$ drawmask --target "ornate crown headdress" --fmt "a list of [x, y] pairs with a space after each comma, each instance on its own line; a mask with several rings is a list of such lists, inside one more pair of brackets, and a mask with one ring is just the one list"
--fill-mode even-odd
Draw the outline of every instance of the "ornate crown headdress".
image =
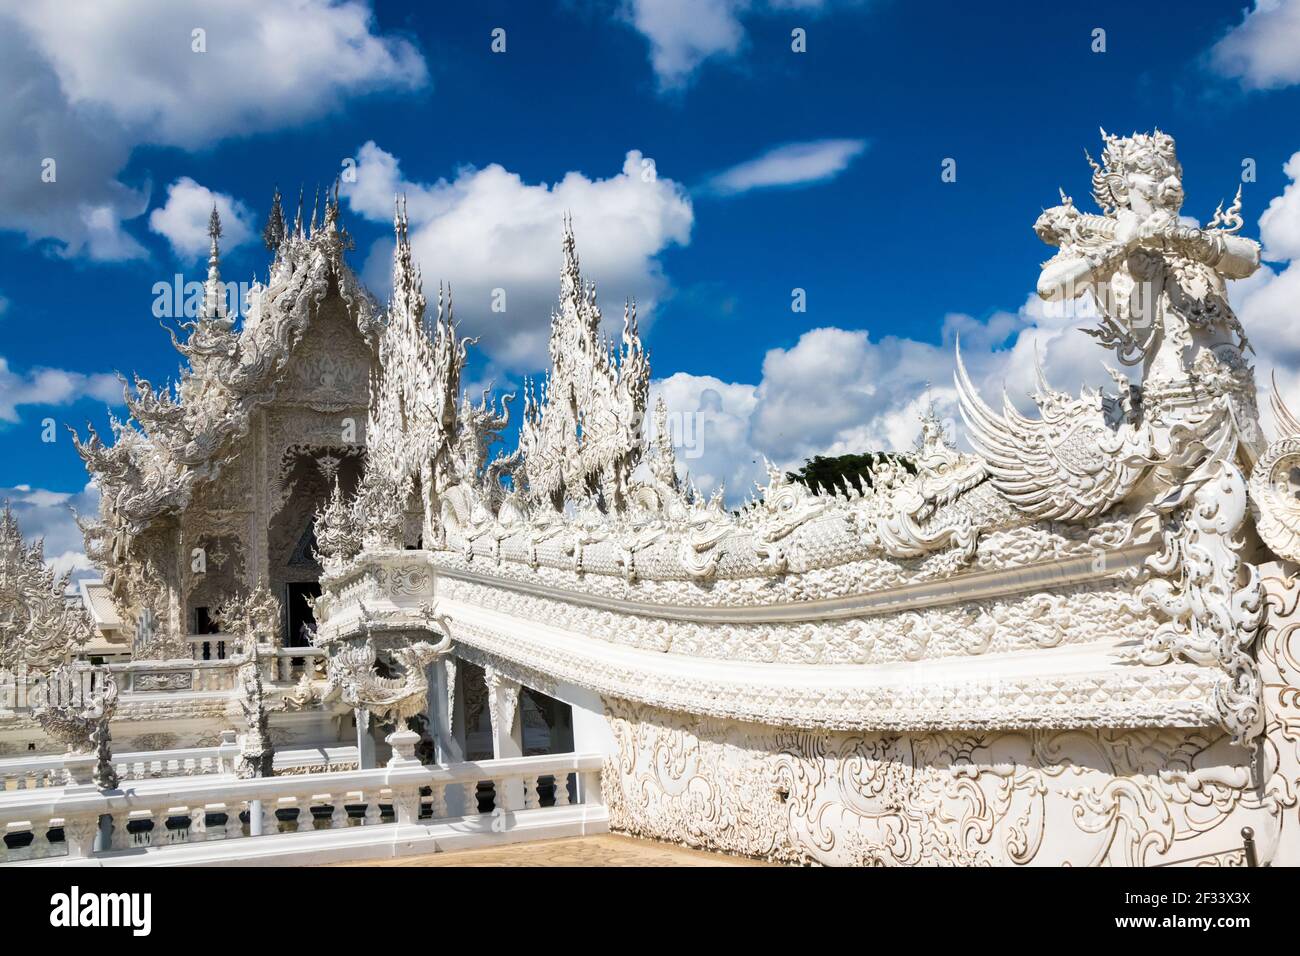
[[1181, 178], [1182, 168], [1176, 157], [1174, 138], [1157, 129], [1149, 134], [1136, 132], [1126, 138], [1112, 135], [1100, 129], [1104, 145], [1100, 166], [1085, 150], [1085, 156], [1093, 170], [1092, 189], [1095, 200], [1104, 213], [1109, 214], [1128, 204], [1128, 186], [1126, 178], [1128, 173], [1138, 171], [1150, 173], [1157, 179], [1172, 174]]

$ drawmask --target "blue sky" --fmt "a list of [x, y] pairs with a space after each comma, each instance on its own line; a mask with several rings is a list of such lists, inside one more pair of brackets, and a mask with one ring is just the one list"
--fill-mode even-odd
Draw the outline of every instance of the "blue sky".
[[[1085, 147], [1096, 152], [1099, 125], [1117, 133], [1158, 126], [1175, 135], [1186, 174], [1187, 214], [1204, 220], [1236, 190], [1247, 158], [1258, 172], [1244, 187], [1248, 233], [1272, 201], [1271, 265], [1233, 294], [1266, 368], [1299, 385], [1300, 334], [1291, 330], [1300, 282], [1300, 204], [1284, 166], [1300, 148], [1300, 2], [1147, 4], [986, 5], [875, 0], [626, 0], [436, 3], [233, 0], [214, 13], [202, 5], [151, 0], [52, 5], [44, 11], [0, 0], [0, 62], [9, 101], [0, 110], [0, 317], [0, 495], [15, 499], [28, 532], [48, 534], [50, 555], [74, 567], [79, 547], [66, 506], [94, 507], [65, 425], [103, 424], [116, 370], [160, 381], [176, 374], [177, 357], [151, 311], [154, 282], [203, 277], [201, 227], [214, 197], [228, 212], [224, 278], [265, 276], [266, 256], [257, 237], [275, 184], [288, 196], [328, 183], [350, 157], [359, 179], [345, 186], [344, 221], [358, 241], [351, 260], [382, 300], [386, 293], [392, 190], [407, 191], [426, 288], [450, 280], [465, 330], [483, 336], [471, 377], [509, 387], [542, 366], [548, 305], [558, 288], [560, 213], [573, 211], [580, 253], [611, 317], [632, 294], [641, 305], [657, 383], [673, 410], [695, 418], [685, 462], [702, 484], [740, 489], [761, 475], [761, 454], [787, 466], [811, 454], [907, 445], [924, 396], [948, 401], [953, 337], [959, 331], [976, 377], [989, 388], [1020, 381], [1036, 342], [1057, 384], [1102, 383], [1101, 352], [1028, 299], [1046, 251], [1029, 227], [1061, 187], [1089, 208]], [[509, 295], [504, 317], [487, 309], [492, 288]], [[57, 182], [40, 182], [42, 160], [57, 160]], [[44, 419], [60, 423], [56, 442], [40, 441]], [[791, 311], [793, 289], [805, 290], [807, 311]], [[806, 53], [791, 50], [794, 29], [806, 31]], [[956, 182], [941, 180], [944, 160], [956, 160]], [[204, 28], [204, 52], [193, 51], [193, 27]], [[495, 29], [505, 30], [505, 52], [491, 50]], [[1105, 31], [1105, 52], [1092, 51], [1097, 28]]]

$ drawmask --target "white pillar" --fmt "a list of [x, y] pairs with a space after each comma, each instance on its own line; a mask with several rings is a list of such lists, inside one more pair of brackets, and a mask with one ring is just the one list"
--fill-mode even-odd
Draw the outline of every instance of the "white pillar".
[[572, 709], [573, 750], [578, 753], [596, 753], [611, 755], [617, 751], [611, 728], [605, 716], [603, 703], [598, 695], [590, 691], [570, 685], [564, 685], [557, 689], [557, 697], [569, 703]]
[[365, 708], [356, 708], [354, 712], [356, 721], [356, 738], [358, 753], [358, 769], [374, 769], [376, 765], [375, 742], [370, 727], [370, 711]]
[[453, 692], [458, 668], [455, 661], [445, 656], [437, 659], [426, 668], [429, 688], [426, 714], [430, 733], [434, 743], [436, 763], [444, 764], [464, 761], [463, 727], [457, 727], [457, 722], [463, 724], [463, 705], [458, 714], [456, 706], [449, 700], [449, 687]]
[[[520, 684], [506, 677], [490, 666], [484, 670], [488, 691], [488, 705], [492, 729], [493, 759], [523, 756], [522, 733], [522, 721], [518, 715]], [[523, 808], [523, 789], [521, 780], [509, 780], [502, 785], [497, 805], [511, 811]]]

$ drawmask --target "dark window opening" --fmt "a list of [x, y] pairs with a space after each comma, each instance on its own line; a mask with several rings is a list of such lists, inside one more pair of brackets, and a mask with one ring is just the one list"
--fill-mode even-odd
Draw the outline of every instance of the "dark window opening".
[[194, 634], [214, 634], [220, 632], [219, 622], [213, 617], [208, 606], [199, 606], [194, 609]]
[[315, 633], [316, 623], [311, 600], [321, 595], [321, 589], [318, 582], [305, 582], [286, 584], [286, 597], [288, 633], [285, 646], [310, 646], [310, 635]]

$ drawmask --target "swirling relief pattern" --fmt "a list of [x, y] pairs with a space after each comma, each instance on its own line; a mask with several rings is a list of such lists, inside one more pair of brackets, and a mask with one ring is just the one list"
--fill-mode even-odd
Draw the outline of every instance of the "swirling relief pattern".
[[1300, 863], [1296, 816], [1300, 771], [1300, 587], [1294, 564], [1261, 567], [1268, 615], [1256, 650], [1264, 689], [1265, 732], [1253, 748], [1238, 747], [1219, 729], [1041, 730], [899, 734], [796, 731], [685, 715], [616, 699], [604, 701], [617, 748], [602, 778], [614, 830], [701, 848], [785, 862], [837, 865], [1243, 865], [1242, 827], [1253, 827], [1262, 863]]

